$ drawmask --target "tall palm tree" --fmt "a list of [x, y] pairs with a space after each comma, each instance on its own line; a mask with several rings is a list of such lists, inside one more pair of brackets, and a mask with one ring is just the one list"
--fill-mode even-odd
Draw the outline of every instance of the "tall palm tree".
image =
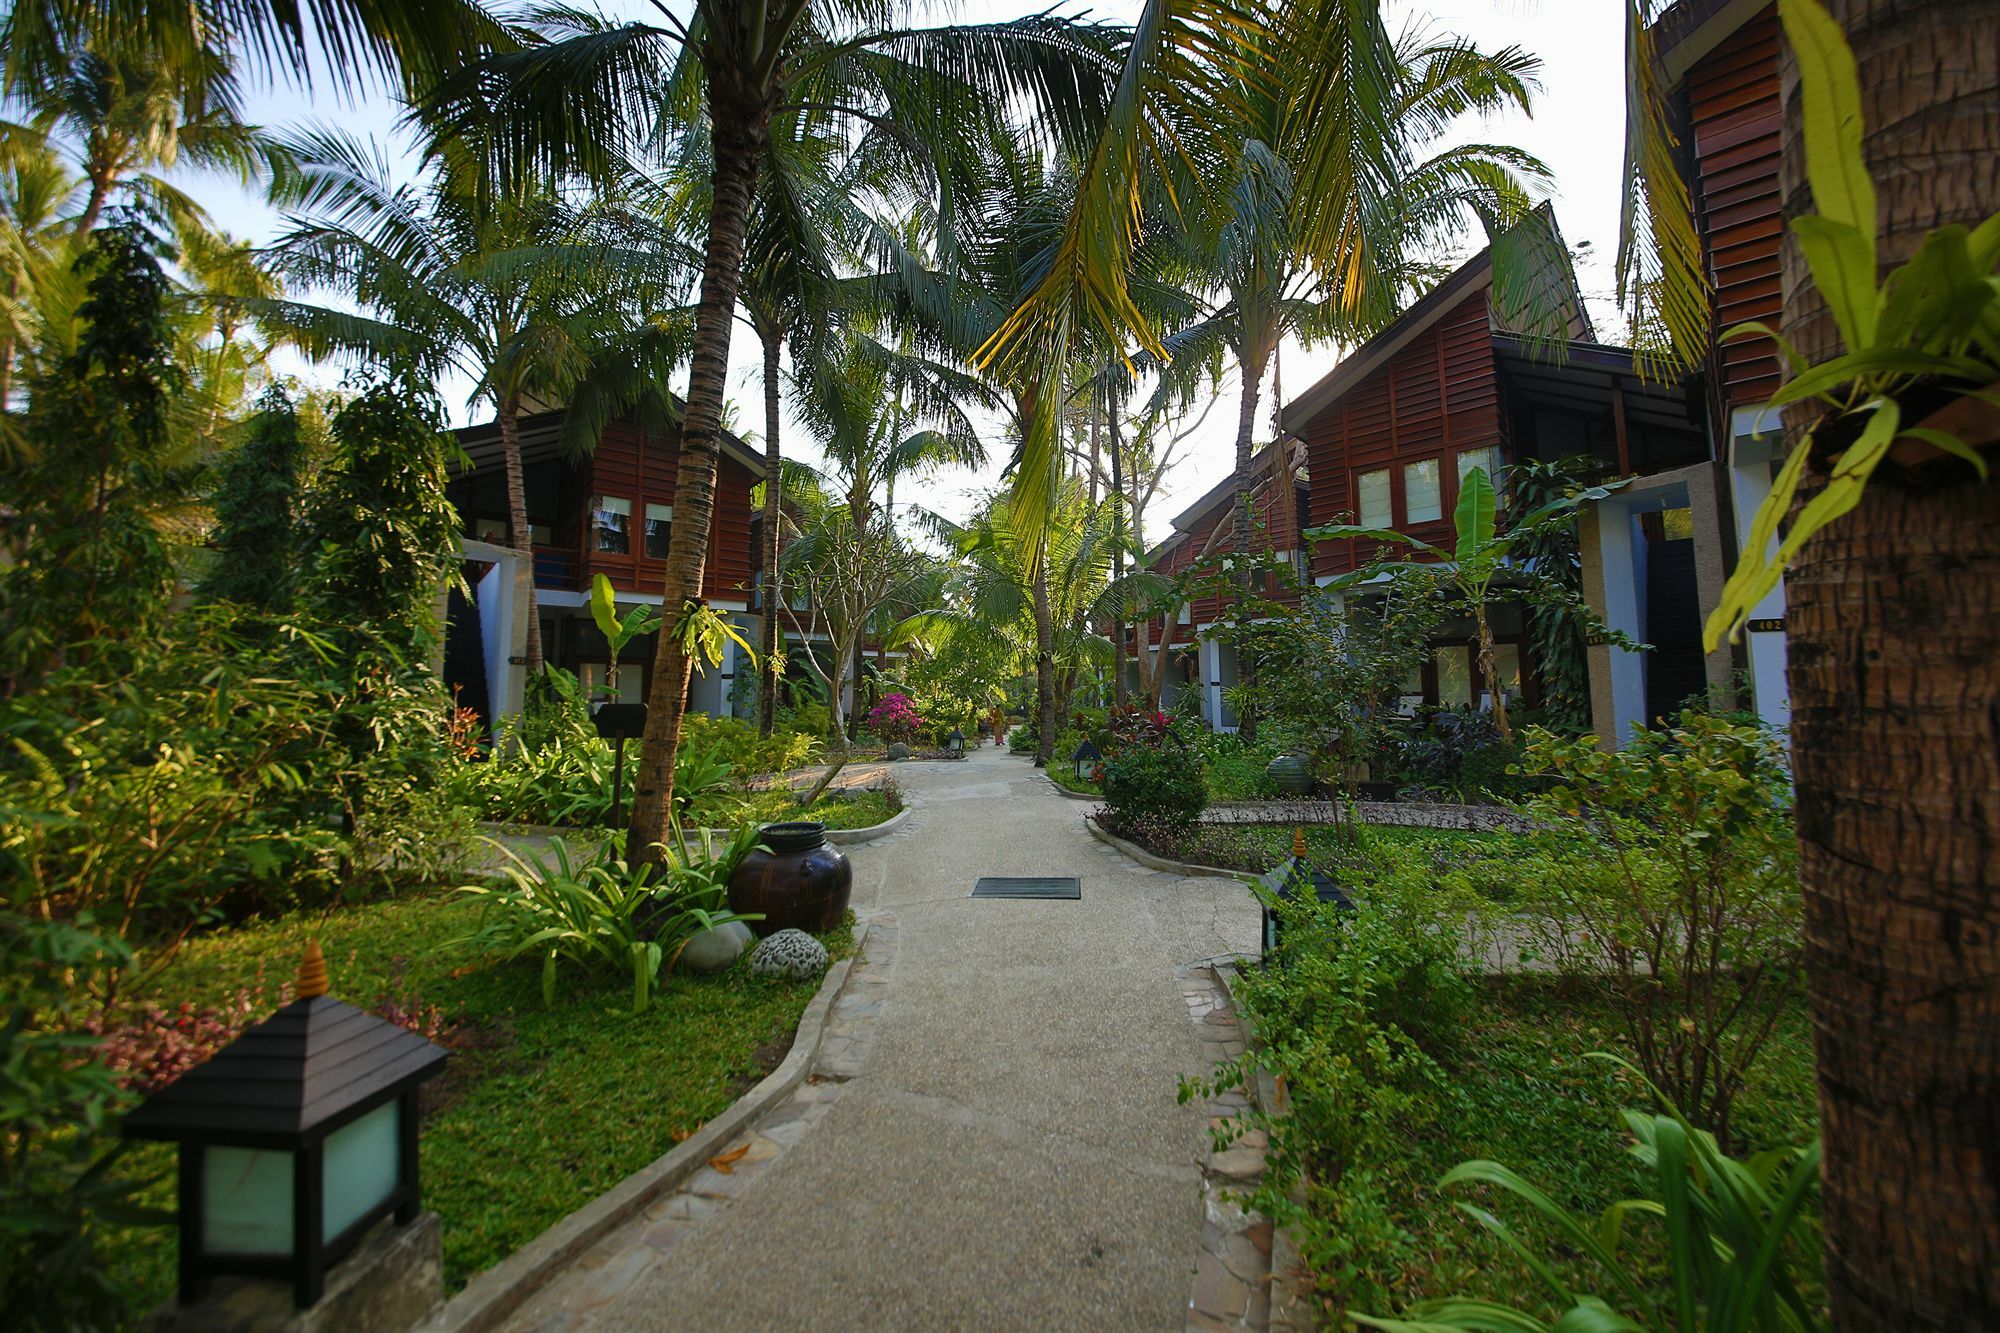
[[[650, 142], [662, 111], [699, 109], [706, 117], [712, 164], [701, 279], [676, 492], [677, 515], [662, 583], [670, 627], [688, 625], [701, 589], [713, 508], [720, 417], [753, 195], [775, 115], [786, 107], [818, 102], [817, 89], [838, 88], [838, 100], [822, 104], [862, 124], [922, 127], [927, 141], [949, 142], [954, 124], [969, 127], [1028, 102], [1048, 121], [1074, 126], [1086, 119], [1104, 81], [1098, 43], [1075, 23], [1045, 14], [1003, 23], [920, 28], [896, 25], [897, 14], [879, 5], [806, 0], [696, 1], [686, 22], [662, 9], [662, 21], [610, 24], [573, 16], [553, 40], [520, 53], [497, 55], [441, 88], [432, 111], [445, 124], [482, 142], [507, 169], [618, 176]], [[629, 838], [641, 857], [664, 833], [690, 662], [679, 631], [662, 634]]]
[[[1226, 192], [1207, 198], [1220, 206], [1212, 215], [1192, 217], [1187, 236], [1198, 268], [1215, 286], [1219, 299], [1202, 317], [1163, 338], [1162, 392], [1189, 399], [1227, 352], [1239, 377], [1232, 546], [1241, 552], [1251, 549], [1254, 438], [1261, 390], [1282, 340], [1293, 335], [1307, 343], [1352, 341], [1371, 332], [1382, 307], [1349, 298], [1347, 271], [1316, 272], [1296, 233], [1301, 212], [1291, 163], [1307, 153], [1306, 126], [1291, 110], [1292, 89], [1251, 79], [1245, 83], [1228, 124]], [[1528, 187], [1549, 178], [1541, 162], [1515, 149], [1489, 144], [1461, 145], [1424, 157], [1425, 146], [1467, 112], [1493, 113], [1511, 106], [1527, 110], [1539, 60], [1512, 47], [1490, 55], [1458, 41], [1430, 41], [1413, 28], [1398, 41], [1386, 122], [1401, 170], [1362, 215], [1361, 246], [1373, 255], [1374, 280], [1408, 289], [1414, 274], [1394, 265], [1429, 254], [1476, 214], [1492, 228], [1508, 226], [1529, 207]]]
[[614, 244], [593, 233], [594, 218], [550, 190], [497, 191], [473, 163], [442, 148], [442, 163], [425, 185], [396, 184], [381, 156], [336, 130], [302, 133], [285, 146], [293, 162], [278, 181], [277, 197], [292, 206], [293, 228], [273, 246], [278, 271], [301, 284], [342, 293], [365, 308], [360, 314], [288, 301], [259, 301], [258, 313], [316, 355], [342, 352], [411, 359], [434, 373], [453, 368], [475, 380], [475, 397], [492, 405], [502, 441], [511, 542], [519, 556], [515, 572], [528, 606], [525, 654], [531, 675], [543, 666], [518, 423], [531, 396], [558, 400], [593, 372], [592, 360], [655, 286], [670, 287], [675, 277], [673, 250]]
[[[1785, 574], [1792, 737], [1824, 1163], [1825, 1263], [1836, 1328], [1952, 1329], [2000, 1327], [2000, 884], [2000, 503], [2000, 488], [1955, 459], [1910, 469], [1885, 461], [1852, 510], [1805, 541]], [[2000, 206], [2000, 5], [1949, 0], [1826, 0], [1852, 48], [1863, 125], [1851, 129], [1872, 179], [1880, 272], [1907, 262], [1933, 227], [1982, 225]], [[1786, 100], [1781, 176], [1787, 216], [1832, 209], [1810, 191], [1798, 64], [1829, 59], [1824, 42], [1803, 53], [1788, 41], [1779, 73]], [[1785, 246], [1782, 330], [1808, 363], [1819, 364], [1844, 349], [1793, 239]], [[1804, 504], [1827, 485], [1830, 453], [1815, 453], [1798, 499]], [[1785, 411], [1792, 438], [1826, 408], [1815, 399]], [[1789, 31], [1801, 6], [1780, 6]]]

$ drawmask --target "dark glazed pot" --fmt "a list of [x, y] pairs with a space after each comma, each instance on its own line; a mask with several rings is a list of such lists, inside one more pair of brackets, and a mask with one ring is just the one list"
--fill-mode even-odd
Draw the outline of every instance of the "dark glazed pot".
[[816, 933], [838, 926], [849, 904], [852, 884], [852, 867], [843, 853], [826, 843], [824, 825], [815, 821], [766, 824], [760, 830], [760, 842], [770, 850], [754, 849], [741, 862], [728, 883], [728, 901], [731, 911], [744, 914], [761, 913], [764, 919], [747, 923], [760, 938], [790, 927]]

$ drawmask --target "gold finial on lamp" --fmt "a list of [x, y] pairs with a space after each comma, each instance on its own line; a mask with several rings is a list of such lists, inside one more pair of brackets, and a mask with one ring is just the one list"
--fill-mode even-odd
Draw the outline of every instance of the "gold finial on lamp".
[[294, 989], [294, 999], [302, 999], [320, 997], [328, 994], [329, 982], [327, 967], [317, 940], [310, 940], [304, 951]]
[[1295, 825], [1293, 846], [1292, 853], [1294, 857], [1303, 860], [1307, 855], [1307, 847], [1302, 826]]

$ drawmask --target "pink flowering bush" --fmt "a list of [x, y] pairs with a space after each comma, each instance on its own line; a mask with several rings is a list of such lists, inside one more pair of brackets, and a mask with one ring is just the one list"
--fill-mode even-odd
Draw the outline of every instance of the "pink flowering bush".
[[888, 741], [910, 742], [925, 724], [912, 701], [902, 692], [893, 692], [884, 696], [880, 702], [868, 715], [867, 721], [870, 729]]

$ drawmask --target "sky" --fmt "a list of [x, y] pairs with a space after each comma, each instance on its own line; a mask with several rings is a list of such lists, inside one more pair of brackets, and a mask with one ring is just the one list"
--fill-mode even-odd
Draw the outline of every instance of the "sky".
[[[1435, 34], [1467, 37], [1489, 50], [1517, 44], [1543, 61], [1533, 113], [1463, 120], [1443, 142], [1506, 142], [1535, 154], [1551, 169], [1557, 222], [1572, 248], [1589, 245], [1577, 268], [1600, 338], [1613, 341], [1618, 330], [1613, 273], [1623, 146], [1623, 0], [1384, 0], [1384, 16], [1394, 32], [1413, 22]], [[1181, 458], [1146, 515], [1148, 543], [1165, 538], [1171, 518], [1231, 472], [1238, 386], [1233, 377], [1217, 391], [1225, 397], [1181, 449]], [[389, 139], [401, 111], [383, 91], [344, 99], [323, 86], [311, 94], [283, 85], [252, 94], [245, 111], [249, 119], [273, 127], [316, 121], [337, 124], [356, 135]], [[979, 472], [956, 470], [900, 487], [897, 497], [960, 519], [998, 482], [1006, 451], [996, 422], [986, 439], [993, 462]], [[284, 219], [231, 181], [194, 176], [184, 182], [227, 230], [261, 245], [282, 233]], [[762, 402], [757, 342], [740, 320], [733, 338], [728, 392], [745, 424], [761, 430]], [[1278, 367], [1287, 398], [1296, 397], [1337, 363], [1339, 351], [1286, 344]], [[959, 21], [998, 19], [1046, 9], [1045, 0], [968, 0], [940, 11]], [[465, 423], [481, 413], [466, 401], [469, 380], [441, 385], [455, 422]], [[288, 353], [281, 368], [314, 382], [337, 383], [339, 366], [313, 366]], [[1093, 15], [1130, 21], [1139, 9], [1138, 0], [1110, 0], [1087, 7]], [[782, 441], [788, 455], [818, 462], [809, 440], [787, 420]], [[1454, 257], [1470, 255], [1483, 241], [1474, 228]], [[653, 12], [633, 0], [603, 0], [608, 13], [626, 7]], [[1270, 386], [1267, 382], [1259, 438], [1268, 436]]]

